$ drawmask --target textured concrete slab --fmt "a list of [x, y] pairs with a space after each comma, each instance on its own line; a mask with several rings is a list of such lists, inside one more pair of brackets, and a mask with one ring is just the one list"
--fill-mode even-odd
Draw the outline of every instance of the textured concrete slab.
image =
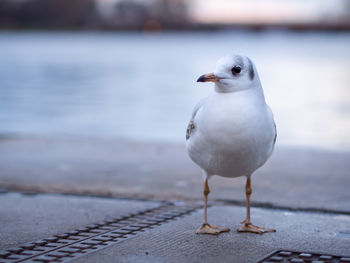
[[63, 195], [42, 194], [36, 195], [25, 195], [18, 193], [2, 193], [0, 197], [0, 249], [6, 249], [18, 246], [25, 243], [34, 241], [49, 237], [56, 234], [61, 234], [92, 223], [149, 208], [157, 207], [160, 203], [154, 202], [123, 200], [89, 197], [83, 197]]
[[[142, 197], [158, 199], [176, 199], [202, 200], [202, 176], [198, 167], [188, 158], [184, 145], [157, 143], [140, 143], [115, 140], [61, 139], [24, 139], [0, 139], [0, 186], [12, 189], [21, 189], [37, 191], [65, 193], [87, 193], [128, 197]], [[272, 158], [252, 177], [253, 189], [252, 201], [258, 204], [297, 208], [332, 210], [350, 213], [350, 192], [347, 188], [350, 184], [350, 153], [334, 152], [314, 149], [281, 147], [277, 146]], [[245, 197], [244, 190], [245, 178], [228, 179], [215, 177], [210, 181], [211, 191], [210, 200], [244, 201]]]
[[195, 235], [195, 229], [200, 225], [202, 218], [202, 210], [198, 212], [147, 231], [120, 243], [84, 256], [73, 261], [77, 263], [102, 262], [251, 262], [255, 262], [272, 251], [280, 249], [313, 252], [324, 254], [350, 255], [350, 216], [325, 214], [291, 212], [279, 210], [257, 209], [252, 209], [253, 222], [258, 225], [276, 228], [278, 232], [261, 235], [235, 232], [244, 216], [245, 210], [241, 207], [216, 206], [209, 209], [209, 222], [215, 225], [231, 227], [231, 232], [217, 236]]

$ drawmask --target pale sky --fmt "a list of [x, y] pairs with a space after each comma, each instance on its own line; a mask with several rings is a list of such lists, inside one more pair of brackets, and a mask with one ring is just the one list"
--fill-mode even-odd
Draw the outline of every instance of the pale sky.
[[257, 22], [273, 22], [278, 21], [283, 22], [314, 21], [314, 20], [324, 16], [331, 16], [338, 13], [341, 13], [342, 9], [343, 0], [208, 0], [204, 1], [200, 0], [189, 1], [191, 7], [190, 11], [194, 19], [199, 22], [220, 22], [224, 23], [239, 22], [248, 22], [252, 21]]
[[[342, 12], [343, 4], [344, 0], [204, 0], [186, 0], [189, 6], [190, 15], [194, 21], [206, 23], [224, 23], [241, 22], [245, 23], [254, 22], [307, 22], [317, 20], [326, 17], [331, 17]], [[110, 5], [120, 0], [97, 0], [102, 10], [106, 11], [107, 14], [110, 9]], [[153, 0], [135, 0], [133, 1], [145, 2]]]

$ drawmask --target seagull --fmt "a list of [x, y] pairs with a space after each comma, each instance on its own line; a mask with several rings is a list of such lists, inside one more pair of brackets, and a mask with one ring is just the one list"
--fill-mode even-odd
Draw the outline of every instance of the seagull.
[[256, 226], [251, 223], [250, 214], [250, 197], [252, 192], [251, 181], [251, 175], [266, 162], [273, 152], [277, 136], [276, 127], [271, 109], [266, 103], [263, 91], [255, 65], [248, 57], [241, 55], [230, 55], [222, 58], [218, 61], [214, 72], [200, 76], [196, 82], [214, 82], [214, 91], [195, 106], [186, 131], [186, 146], [189, 156], [202, 170], [204, 177], [204, 218], [203, 223], [196, 233], [216, 235], [223, 232], [229, 232], [229, 228], [212, 226], [207, 222], [207, 202], [210, 191], [208, 181], [214, 175], [226, 177], [246, 176], [246, 217], [241, 223], [241, 227], [236, 231], [262, 234], [268, 232], [276, 232], [274, 229]]

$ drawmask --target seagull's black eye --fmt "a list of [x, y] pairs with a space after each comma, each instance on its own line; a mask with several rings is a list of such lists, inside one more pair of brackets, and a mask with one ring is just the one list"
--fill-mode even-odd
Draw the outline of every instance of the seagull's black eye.
[[234, 74], [235, 75], [240, 73], [241, 71], [241, 67], [239, 66], [234, 66], [231, 70], [233, 75]]

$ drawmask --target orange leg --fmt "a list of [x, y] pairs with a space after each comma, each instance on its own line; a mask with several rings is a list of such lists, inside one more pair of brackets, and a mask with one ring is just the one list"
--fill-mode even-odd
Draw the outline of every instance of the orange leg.
[[246, 219], [241, 222], [243, 225], [236, 231], [241, 232], [249, 232], [253, 233], [262, 234], [268, 232], [276, 232], [276, 230], [275, 229], [260, 227], [253, 225], [250, 220], [250, 198], [252, 191], [251, 184], [251, 180], [250, 175], [248, 178], [247, 176], [246, 187]]
[[199, 229], [197, 229], [196, 234], [206, 234], [217, 235], [223, 232], [228, 232], [231, 230], [228, 228], [223, 227], [219, 227], [213, 226], [208, 224], [207, 219], [207, 206], [208, 196], [210, 192], [210, 190], [208, 184], [208, 178], [205, 179], [204, 188], [204, 192], [203, 190], [204, 196], [204, 219], [203, 223]]

